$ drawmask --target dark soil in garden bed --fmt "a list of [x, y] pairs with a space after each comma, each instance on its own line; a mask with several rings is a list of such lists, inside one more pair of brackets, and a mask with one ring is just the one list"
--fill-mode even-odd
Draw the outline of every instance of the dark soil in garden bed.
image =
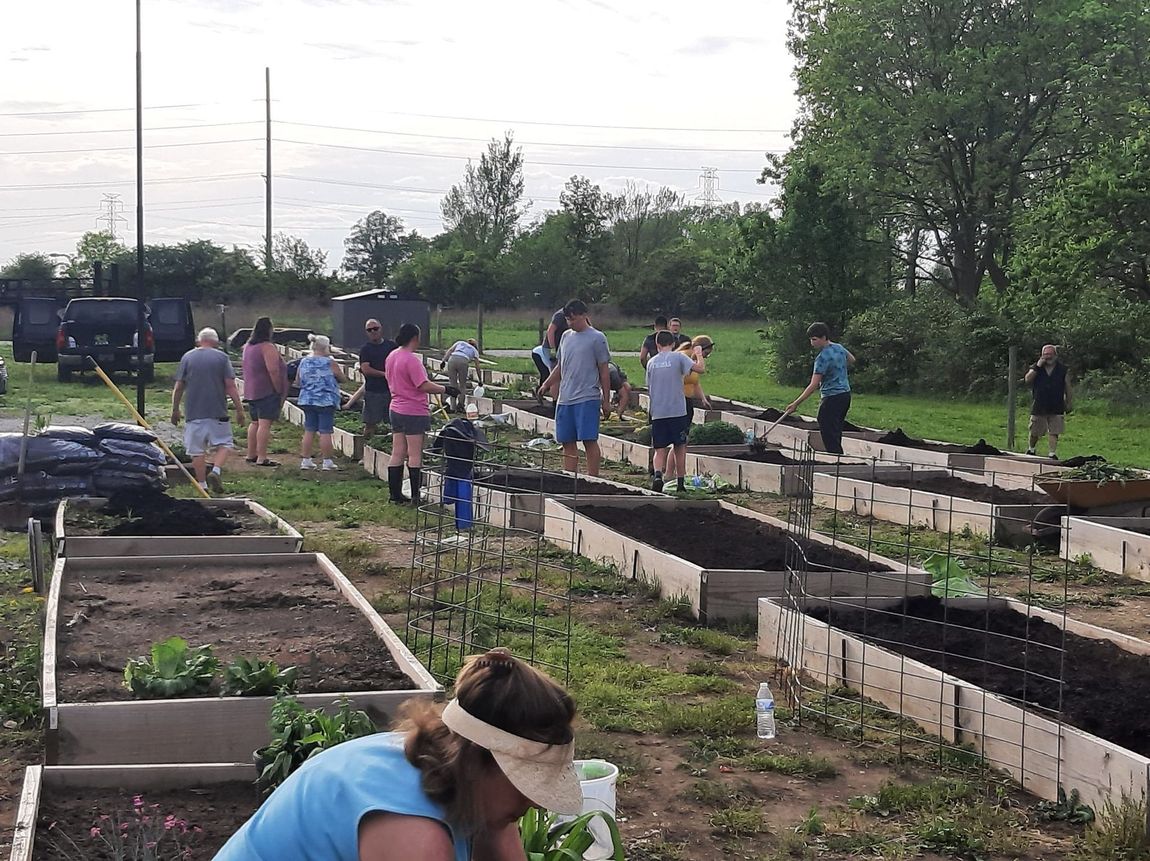
[[[163, 822], [170, 814], [191, 830], [197, 827], [203, 831], [182, 835], [180, 845], [187, 847], [189, 854], [177, 856], [198, 861], [209, 861], [230, 837], [254, 813], [260, 802], [259, 792], [252, 782], [234, 782], [203, 787], [147, 792], [131, 786], [116, 790], [101, 788], [47, 789], [41, 797], [35, 845], [35, 858], [39, 861], [73, 861], [78, 857], [111, 861], [114, 856], [98, 835], [92, 835], [90, 829], [95, 827], [107, 830], [113, 821], [136, 822], [133, 800], [137, 794], [143, 803], [142, 814]], [[156, 848], [162, 857], [177, 858], [174, 845], [168, 845], [169, 835]], [[83, 850], [80, 856], [69, 842], [69, 838]], [[135, 857], [128, 846], [129, 858]]]
[[503, 402], [507, 405], [522, 411], [531, 413], [553, 419], [555, 415], [555, 405], [553, 401], [546, 400], [541, 403], [534, 400], [513, 400]]
[[985, 439], [979, 439], [977, 443], [970, 446], [927, 442], [923, 440], [907, 436], [899, 427], [877, 438], [877, 442], [904, 447], [948, 453], [975, 454], [994, 456], [1003, 454], [1000, 450], [986, 443]]
[[933, 476], [925, 474], [913, 474], [909, 471], [904, 474], [884, 474], [876, 477], [875, 481], [880, 484], [910, 488], [947, 496], [953, 496], [1000, 505], [1012, 504], [1025, 505], [1041, 505], [1054, 504], [1054, 500], [1046, 494], [1038, 491], [1010, 490], [969, 481], [951, 476]]
[[[818, 430], [817, 420], [792, 414], [785, 417], [781, 423], [793, 426], [801, 426], [811, 430]], [[756, 419], [773, 422], [778, 421], [783, 415], [782, 411], [772, 408], [768, 408], [752, 417]], [[865, 429], [845, 420], [843, 430], [849, 432], [858, 432]]]
[[833, 626], [860, 634], [897, 652], [1009, 698], [1046, 709], [1058, 710], [1060, 698], [1064, 721], [1142, 755], [1150, 755], [1150, 657], [1135, 655], [1106, 640], [1094, 640], [1063, 632], [1054, 624], [1002, 607], [987, 610], [949, 608], [936, 597], [914, 597], [887, 611], [835, 607], [810, 609], [808, 614]]
[[282, 667], [299, 666], [298, 692], [315, 693], [412, 688], [412, 683], [398, 668], [364, 616], [350, 604], [313, 562], [285, 557], [283, 562], [255, 564], [196, 564], [149, 570], [108, 566], [68, 572], [62, 586], [58, 616], [57, 677], [62, 701], [89, 702], [131, 699], [122, 681], [126, 660], [148, 654], [153, 644], [178, 635], [192, 646], [210, 645], [223, 666], [240, 657], [273, 659]]
[[[643, 541], [655, 547], [706, 568], [779, 571], [786, 568], [787, 543], [782, 529], [752, 518], [742, 516], [723, 509], [705, 509], [693, 507], [666, 509], [651, 505], [629, 508], [594, 505], [578, 505], [579, 512], [622, 533]], [[816, 567], [860, 572], [887, 571], [888, 567], [844, 550], [800, 538], [800, 543], [810, 563]]]
[[582, 478], [553, 473], [541, 472], [533, 474], [501, 474], [481, 479], [482, 484], [495, 487], [542, 493], [550, 495], [634, 495], [638, 492], [634, 489], [606, 483], [593, 482]]
[[142, 488], [128, 493], [122, 492], [113, 496], [106, 507], [97, 510], [71, 505], [67, 511], [65, 526], [67, 534], [115, 536], [218, 536], [238, 534], [275, 534], [274, 527], [249, 510], [223, 510], [209, 502], [171, 497], [160, 491]]

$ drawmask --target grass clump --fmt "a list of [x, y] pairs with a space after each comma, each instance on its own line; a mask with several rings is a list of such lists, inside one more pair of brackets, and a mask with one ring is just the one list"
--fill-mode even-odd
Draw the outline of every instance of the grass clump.
[[710, 823], [718, 834], [732, 838], [742, 838], [757, 834], [765, 830], [763, 811], [757, 806], [745, 803], [737, 803], [715, 812], [710, 818]]
[[770, 772], [816, 779], [832, 778], [838, 775], [838, 768], [828, 758], [801, 754], [783, 754], [753, 753], [741, 758], [738, 762], [746, 769], [759, 772]]
[[707, 628], [672, 627], [661, 631], [659, 636], [660, 642], [693, 646], [713, 654], [725, 657], [744, 651], [749, 646], [736, 638], [723, 632]]
[[1147, 832], [1147, 802], [1145, 798], [1135, 800], [1123, 794], [1119, 802], [1108, 801], [1098, 813], [1095, 827], [1086, 831], [1075, 853], [1075, 861], [1150, 861], [1150, 836]]

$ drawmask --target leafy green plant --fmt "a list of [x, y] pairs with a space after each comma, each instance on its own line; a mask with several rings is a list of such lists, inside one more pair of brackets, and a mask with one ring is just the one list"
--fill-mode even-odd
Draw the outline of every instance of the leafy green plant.
[[963, 565], [960, 560], [948, 555], [933, 554], [923, 561], [923, 568], [932, 575], [932, 594], [938, 597], [985, 597], [986, 592], [968, 578], [970, 573]]
[[737, 445], [745, 442], [745, 432], [729, 422], [719, 421], [713, 421], [702, 424], [693, 424], [689, 430], [688, 440], [691, 445], [724, 445], [728, 444]]
[[1078, 824], [1086, 824], [1094, 821], [1095, 817], [1094, 810], [1088, 805], [1082, 802], [1077, 789], [1072, 789], [1069, 796], [1061, 785], [1058, 790], [1057, 801], [1040, 801], [1036, 806], [1038, 818], [1047, 821], [1063, 821]]
[[224, 695], [245, 696], [266, 696], [274, 694], [282, 689], [290, 691], [294, 689], [299, 669], [290, 666], [281, 670], [273, 660], [250, 659], [241, 657], [225, 668], [224, 675]]
[[272, 707], [269, 725], [272, 737], [271, 743], [255, 752], [259, 772], [258, 783], [268, 791], [275, 788], [308, 759], [322, 751], [349, 740], [374, 733], [376, 728], [370, 717], [363, 711], [353, 710], [347, 698], [341, 698], [336, 712], [330, 715], [322, 709], [308, 710], [294, 697], [281, 692]]
[[1057, 472], [1058, 478], [1068, 481], [1087, 481], [1096, 482], [1100, 487], [1114, 480], [1124, 484], [1127, 480], [1134, 480], [1146, 478], [1146, 474], [1132, 468], [1115, 466], [1103, 460], [1089, 460], [1079, 466]]
[[151, 646], [150, 657], [131, 658], [124, 668], [124, 684], [137, 696], [149, 698], [161, 698], [204, 693], [209, 689], [219, 668], [219, 660], [212, 655], [211, 646], [207, 645], [191, 648], [183, 638], [175, 636]]
[[532, 807], [521, 819], [519, 825], [525, 852], [529, 861], [581, 861], [585, 853], [593, 844], [595, 838], [590, 826], [599, 818], [607, 827], [611, 837], [613, 861], [623, 861], [624, 855], [621, 837], [614, 819], [603, 811], [586, 813], [569, 821], [561, 822], [558, 815]]

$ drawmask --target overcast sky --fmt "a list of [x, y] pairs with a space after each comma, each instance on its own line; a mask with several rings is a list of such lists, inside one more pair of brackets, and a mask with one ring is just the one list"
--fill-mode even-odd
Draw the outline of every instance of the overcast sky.
[[[631, 180], [699, 195], [701, 167], [718, 167], [720, 199], [765, 202], [772, 192], [755, 182], [767, 152], [785, 150], [795, 107], [790, 57], [785, 48], [787, 0], [533, 0], [478, 3], [436, 0], [144, 0], [145, 238], [151, 244], [205, 237], [226, 245], [258, 246], [263, 234], [264, 66], [272, 68], [274, 226], [328, 252], [328, 266], [338, 267], [348, 227], [372, 209], [384, 209], [428, 236], [440, 231], [439, 201], [489, 139], [511, 129], [524, 149], [531, 217], [555, 208], [566, 178], [578, 172], [614, 192]], [[116, 234], [135, 243], [134, 6], [133, 0], [7, 0], [0, 37], [0, 262], [24, 251], [70, 253], [83, 232], [98, 228], [104, 194], [121, 194], [124, 212]]]

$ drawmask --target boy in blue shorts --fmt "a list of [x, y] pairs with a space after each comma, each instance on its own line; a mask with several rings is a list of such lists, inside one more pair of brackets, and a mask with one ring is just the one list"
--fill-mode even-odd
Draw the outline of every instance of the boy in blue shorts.
[[588, 476], [599, 475], [601, 456], [598, 442], [600, 415], [609, 416], [611, 411], [609, 368], [610, 355], [606, 337], [590, 325], [587, 306], [581, 300], [571, 300], [562, 310], [569, 327], [561, 337], [558, 362], [539, 390], [541, 396], [558, 387], [556, 411], [556, 439], [563, 447], [565, 470], [577, 472], [579, 459], [578, 444], [582, 441], [586, 455]]
[[[677, 476], [677, 490], [685, 491], [685, 470], [688, 433], [692, 419], [684, 394], [683, 381], [690, 373], [703, 374], [706, 368], [703, 345], [694, 347], [691, 355], [676, 349], [675, 335], [669, 331], [659, 331], [655, 340], [658, 352], [648, 361], [646, 368], [646, 380], [649, 393], [649, 411], [651, 419], [651, 438], [654, 455], [652, 489], [660, 492], [672, 476]], [[668, 460], [668, 447], [674, 452]]]

